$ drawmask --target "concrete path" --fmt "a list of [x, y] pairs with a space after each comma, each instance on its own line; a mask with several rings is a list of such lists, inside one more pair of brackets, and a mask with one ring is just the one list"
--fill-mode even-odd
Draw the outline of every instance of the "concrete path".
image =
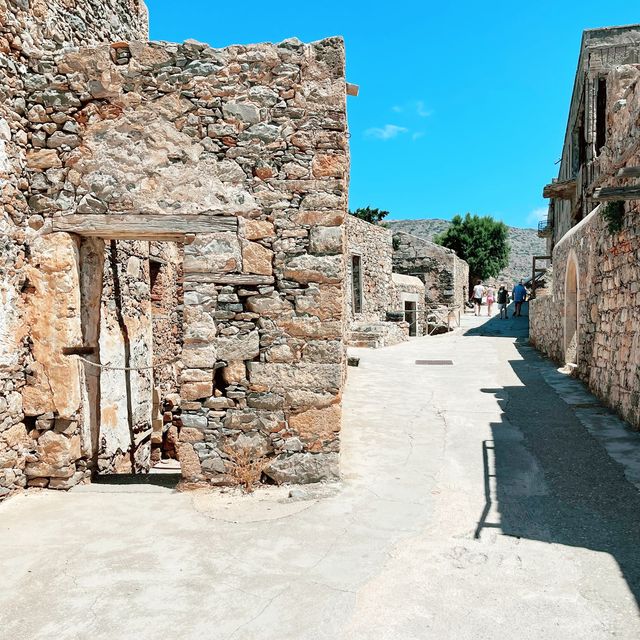
[[[507, 321], [465, 318], [465, 327], [454, 335], [423, 338], [379, 351], [357, 350], [362, 365], [350, 369], [346, 394], [342, 485], [298, 489], [274, 488], [243, 497], [234, 492], [185, 494], [154, 486], [90, 486], [67, 493], [43, 492], [16, 497], [0, 506], [0, 635], [3, 640], [152, 638], [250, 640], [327, 639], [388, 640], [418, 639], [638, 639], [640, 635], [637, 601], [640, 597], [640, 495], [633, 483], [639, 480], [640, 437], [630, 433], [575, 382], [564, 377], [526, 345], [526, 318]], [[416, 360], [450, 360], [453, 365], [416, 365]]]

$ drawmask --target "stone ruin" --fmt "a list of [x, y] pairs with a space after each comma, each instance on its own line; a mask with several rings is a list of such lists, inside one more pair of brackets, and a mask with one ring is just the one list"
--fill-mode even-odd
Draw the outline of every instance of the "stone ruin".
[[[393, 272], [392, 232], [347, 217], [349, 167], [344, 44], [338, 37], [303, 45], [299, 40], [215, 49], [198, 42], [148, 42], [148, 13], [142, 0], [89, 0], [80, 8], [69, 0], [0, 0], [0, 441], [0, 498], [25, 487], [67, 489], [100, 475], [147, 473], [163, 461], [175, 462], [187, 483], [234, 484], [239, 466], [265, 481], [303, 483], [339, 478], [339, 440], [347, 342], [383, 346], [425, 333], [426, 278]], [[353, 252], [361, 257], [363, 296], [355, 309]]]
[[456, 324], [460, 314], [464, 313], [469, 276], [469, 265], [451, 250], [424, 239], [402, 232], [393, 232], [383, 224], [372, 224], [350, 214], [346, 222], [347, 252], [346, 295], [347, 342], [349, 346], [378, 348], [403, 342], [412, 336], [423, 336], [447, 331]]
[[148, 42], [146, 8], [137, 0], [88, 1], [82, 10], [66, 0], [0, 0], [0, 337], [0, 497], [25, 486], [68, 488], [98, 473], [144, 473], [161, 457], [178, 457], [185, 480], [226, 483], [239, 452], [247, 450], [272, 482], [308, 482], [337, 478], [344, 363], [344, 252], [349, 161], [343, 41], [336, 37], [305, 45], [298, 41], [214, 49], [200, 43]]
[[551, 198], [549, 223], [552, 231], [548, 243], [553, 265], [546, 291], [538, 293], [530, 308], [530, 340], [535, 347], [586, 383], [594, 394], [616, 412], [636, 430], [640, 428], [640, 195], [640, 25], [584, 31], [558, 179], [544, 187], [544, 195]]

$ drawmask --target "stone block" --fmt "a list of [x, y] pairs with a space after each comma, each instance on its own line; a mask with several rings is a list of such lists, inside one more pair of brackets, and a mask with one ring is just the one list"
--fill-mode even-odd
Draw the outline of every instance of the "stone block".
[[197, 442], [204, 441], [205, 437], [203, 431], [196, 428], [184, 427], [179, 431], [179, 442], [190, 442], [192, 443]]
[[208, 344], [198, 344], [190, 345], [186, 344], [183, 349], [181, 355], [184, 366], [191, 369], [213, 369], [217, 359], [216, 342]]
[[342, 255], [328, 256], [315, 256], [304, 254], [293, 258], [285, 264], [284, 274], [287, 279], [293, 280], [302, 284], [317, 283], [338, 283], [342, 281], [343, 275], [343, 264], [344, 260]]
[[315, 156], [313, 160], [312, 167], [313, 175], [316, 177], [340, 177], [344, 176], [348, 168], [348, 159], [345, 155], [329, 154], [324, 154], [320, 153]]
[[246, 301], [246, 307], [248, 311], [259, 314], [262, 316], [277, 316], [292, 311], [292, 304], [274, 291], [268, 295], [248, 297]]
[[232, 335], [233, 336], [219, 336], [217, 340], [217, 350], [218, 358], [227, 362], [251, 360], [255, 358], [259, 355], [259, 332], [254, 330], [248, 333]]
[[346, 211], [341, 210], [323, 211], [304, 210], [294, 213], [291, 217], [291, 222], [296, 225], [323, 226], [340, 226], [344, 223], [346, 215]]
[[247, 369], [244, 361], [230, 361], [222, 371], [222, 377], [226, 384], [235, 384], [240, 383], [247, 378]]
[[191, 442], [179, 442], [177, 446], [177, 454], [180, 462], [181, 472], [183, 479], [190, 482], [197, 482], [203, 478], [202, 470], [199, 456], [195, 451]]
[[264, 275], [271, 275], [273, 271], [273, 252], [260, 244], [255, 242], [247, 241], [242, 241], [242, 269], [244, 273]]
[[268, 391], [287, 391], [291, 389], [328, 390], [339, 389], [342, 383], [341, 366], [332, 364], [321, 364], [299, 363], [291, 364], [248, 362], [249, 380], [252, 386], [257, 385], [264, 388]]
[[255, 124], [260, 122], [260, 109], [252, 103], [228, 102], [222, 108], [224, 117], [231, 120], [236, 120], [251, 124]]
[[241, 235], [248, 240], [257, 240], [276, 236], [275, 229], [273, 223], [267, 221], [257, 220], [250, 220], [242, 219], [241, 228]]
[[304, 316], [287, 319], [276, 319], [277, 326], [291, 336], [300, 338], [311, 339], [333, 339], [342, 337], [344, 330], [342, 322], [336, 321], [321, 320], [317, 317], [311, 316]]
[[183, 428], [196, 429], [202, 431], [206, 429], [208, 424], [207, 417], [202, 415], [198, 415], [183, 413], [180, 417], [182, 424]]
[[342, 227], [334, 227], [312, 227], [310, 234], [310, 252], [316, 254], [338, 254], [342, 252], [343, 248], [343, 232]]
[[239, 240], [236, 234], [231, 232], [221, 232], [209, 234], [198, 234], [193, 242], [185, 247], [184, 258], [184, 267], [185, 273], [192, 272], [204, 273], [213, 272], [227, 272], [240, 271], [242, 260]]
[[344, 344], [338, 340], [316, 340], [307, 342], [304, 346], [302, 359], [307, 362], [328, 363], [335, 363], [339, 364], [343, 361], [345, 354]]
[[52, 149], [44, 149], [36, 151], [27, 152], [27, 165], [29, 169], [36, 171], [42, 172], [52, 168], [58, 168], [62, 166], [62, 163], [56, 151]]
[[281, 454], [272, 461], [265, 470], [265, 474], [278, 484], [292, 483], [297, 484], [338, 481], [340, 477], [339, 470], [339, 453], [294, 453], [292, 454]]
[[317, 317], [321, 320], [339, 320], [343, 317], [344, 301], [344, 290], [341, 285], [329, 285], [323, 284], [319, 285], [313, 284], [308, 287], [303, 295], [296, 296], [295, 303], [295, 308], [298, 313], [312, 315]]
[[188, 402], [203, 399], [211, 396], [213, 389], [213, 383], [211, 379], [209, 381], [185, 383], [181, 385], [180, 391], [182, 399]]
[[341, 427], [341, 407], [337, 403], [328, 407], [319, 409], [313, 409], [289, 416], [289, 425], [290, 429], [296, 432], [300, 438], [307, 446], [307, 450], [319, 452], [323, 450], [325, 443], [331, 442], [336, 439]]
[[228, 398], [222, 397], [214, 397], [212, 396], [203, 403], [203, 406], [208, 409], [217, 410], [224, 410], [235, 406], [233, 401]]

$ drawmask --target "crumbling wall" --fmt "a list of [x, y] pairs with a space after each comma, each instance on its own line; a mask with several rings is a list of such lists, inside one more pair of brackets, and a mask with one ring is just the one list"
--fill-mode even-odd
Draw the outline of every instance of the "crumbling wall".
[[418, 277], [425, 285], [426, 306], [449, 305], [457, 305], [462, 307], [468, 297], [467, 292], [469, 272], [467, 263], [456, 255], [454, 251], [418, 237], [402, 232], [393, 232], [393, 270], [399, 273]]
[[[53, 51], [63, 44], [88, 44], [100, 41], [147, 37], [147, 13], [143, 2], [135, 0], [91, 0], [81, 4], [64, 0], [40, 1], [0, 0], [0, 298], [2, 305], [0, 312], [0, 499], [13, 489], [24, 487], [28, 476], [35, 485], [39, 482], [32, 472], [37, 461], [45, 465], [55, 457], [59, 464], [50, 486], [63, 488], [83, 475], [83, 463], [75, 461], [78, 451], [75, 435], [69, 436], [78, 425], [72, 418], [65, 427], [62, 415], [48, 410], [38, 419], [32, 415], [25, 415], [22, 399], [23, 393], [28, 397], [27, 412], [33, 413], [34, 408], [28, 404], [34, 397], [34, 372], [43, 371], [32, 354], [52, 339], [55, 343], [64, 332], [57, 321], [52, 323], [51, 336], [46, 336], [47, 326], [40, 332], [40, 340], [34, 340], [25, 329], [30, 321], [34, 297], [58, 294], [73, 297], [73, 291], [66, 288], [77, 264], [69, 239], [60, 239], [45, 247], [37, 239], [34, 232], [42, 223], [42, 218], [30, 206], [30, 197], [36, 204], [40, 191], [46, 191], [49, 180], [57, 180], [56, 167], [40, 177], [31, 186], [25, 170], [27, 153], [39, 144], [30, 131], [30, 121], [41, 116], [28, 113], [26, 95], [41, 79], [43, 52]], [[35, 283], [28, 280], [29, 269], [48, 263], [52, 256], [66, 256], [60, 277], [43, 279], [33, 272]], [[70, 390], [76, 390], [78, 374], [77, 366], [66, 365]], [[51, 133], [65, 124], [48, 118], [42, 122]], [[51, 404], [47, 385], [39, 385], [46, 390], [41, 402]], [[69, 478], [64, 476], [72, 462], [77, 470]], [[71, 403], [63, 403], [66, 411], [75, 401], [74, 397]], [[64, 340], [75, 336], [70, 331]], [[53, 300], [50, 313], [56, 307]]]
[[[177, 371], [180, 395], [179, 456], [185, 478], [227, 483], [237, 449], [249, 448], [254, 457], [264, 458], [265, 472], [275, 482], [304, 482], [337, 477], [341, 390], [343, 381], [344, 225], [348, 173], [343, 42], [337, 38], [306, 45], [294, 40], [275, 45], [238, 46], [218, 51], [199, 44], [136, 43], [72, 50], [42, 62], [42, 74], [33, 76], [24, 94], [28, 145], [24, 191], [35, 228], [46, 222], [40, 233], [51, 228], [51, 220], [77, 214], [98, 218], [115, 214], [167, 215], [174, 218], [219, 215], [222, 230], [195, 234], [184, 249], [184, 347]], [[146, 336], [141, 343], [151, 352], [149, 333], [141, 323], [151, 303], [145, 266], [138, 285], [130, 260], [146, 256], [130, 254], [116, 259], [132, 297], [121, 316], [131, 332]], [[108, 395], [100, 384], [101, 434], [111, 416], [104, 413], [109, 402], [118, 404], [118, 430], [124, 414], [121, 380]], [[100, 326], [100, 358], [109, 336], [117, 335], [112, 315], [106, 320]], [[127, 469], [126, 455], [103, 460], [110, 470]], [[147, 407], [144, 419], [133, 418], [133, 435], [146, 432]], [[111, 451], [127, 434], [118, 432], [106, 450]], [[123, 357], [116, 339], [113, 361]], [[110, 292], [103, 301], [103, 309], [116, 299]], [[133, 365], [143, 365], [143, 348]], [[105, 288], [112, 287], [105, 270]]]

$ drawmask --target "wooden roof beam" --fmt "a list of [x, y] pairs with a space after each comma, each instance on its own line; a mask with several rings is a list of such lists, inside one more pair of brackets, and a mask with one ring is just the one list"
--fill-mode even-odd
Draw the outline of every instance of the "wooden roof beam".
[[640, 185], [633, 185], [635, 186], [619, 187], [605, 187], [596, 189], [593, 195], [593, 199], [599, 201], [613, 201], [640, 200]]
[[619, 170], [617, 174], [617, 177], [629, 178], [633, 178], [640, 177], [640, 166], [630, 166], [628, 167], [624, 167]]

